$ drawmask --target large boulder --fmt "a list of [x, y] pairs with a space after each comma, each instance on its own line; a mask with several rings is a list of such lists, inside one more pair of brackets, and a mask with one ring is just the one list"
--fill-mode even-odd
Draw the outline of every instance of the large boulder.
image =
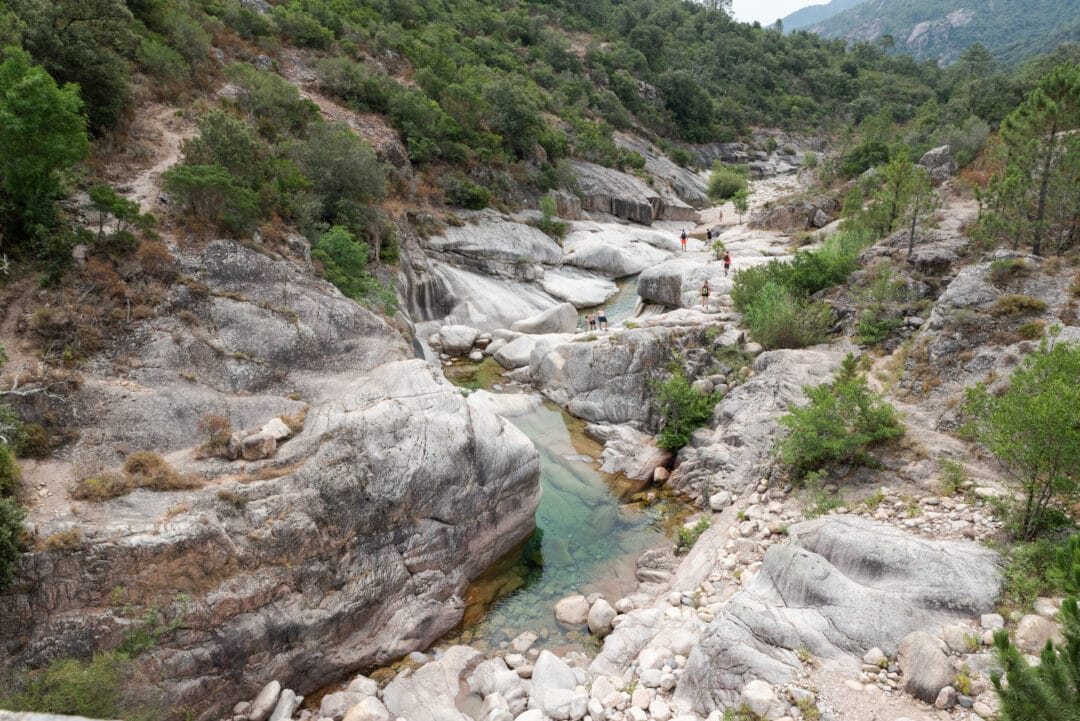
[[531, 693], [528, 704], [529, 709], [538, 708], [548, 711], [555, 706], [561, 705], [567, 694], [572, 694], [577, 686], [577, 681], [574, 671], [560, 658], [549, 651], [542, 650], [535, 664], [532, 676]]
[[904, 689], [913, 696], [933, 705], [943, 687], [951, 685], [955, 673], [944, 650], [945, 645], [941, 640], [924, 632], [913, 632], [904, 637], [899, 645], [898, 656], [898, 663], [904, 678]]
[[633, 275], [662, 261], [678, 248], [678, 232], [665, 233], [649, 228], [617, 225], [612, 223], [582, 222], [574, 223], [570, 233], [563, 239], [564, 264], [597, 273], [612, 279]]
[[666, 466], [671, 462], [672, 454], [669, 450], [658, 448], [654, 438], [628, 426], [611, 426], [591, 424], [585, 428], [586, 434], [604, 444], [604, 449], [599, 458], [602, 472], [612, 474], [622, 473], [630, 479], [647, 481], [652, 480], [656, 468]]
[[929, 172], [933, 186], [937, 186], [949, 179], [949, 177], [956, 173], [958, 166], [952, 155], [950, 145], [944, 145], [926, 152], [919, 161], [919, 165], [923, 166]]
[[537, 284], [490, 275], [436, 260], [429, 260], [423, 275], [411, 289], [410, 310], [413, 318], [418, 320], [417, 326], [429, 333], [438, 331], [443, 325], [464, 325], [489, 332], [498, 328], [507, 328], [514, 322], [535, 315], [560, 303]]
[[679, 334], [668, 328], [643, 328], [621, 332], [617, 343], [608, 338], [597, 341], [538, 346], [534, 349], [529, 364], [529, 375], [534, 385], [542, 389], [545, 396], [568, 409], [575, 416], [596, 423], [649, 425], [653, 421], [650, 380], [669, 358], [672, 346]]
[[442, 344], [442, 350], [449, 355], [456, 356], [467, 354], [472, 348], [479, 334], [477, 329], [462, 325], [450, 325], [441, 327], [439, 332]]
[[[703, 207], [710, 204], [707, 192], [707, 181], [705, 174], [677, 165], [648, 142], [636, 136], [617, 132], [612, 135], [617, 146], [637, 153], [645, 159], [645, 169], [660, 186], [660, 192], [666, 205], [676, 199], [697, 207]], [[669, 218], [675, 220], [682, 220], [685, 218]]]
[[823, 227], [839, 214], [840, 204], [834, 197], [815, 195], [777, 201], [754, 213], [747, 226], [752, 229], [773, 230], [790, 233], [810, 230]]
[[467, 675], [483, 656], [479, 651], [466, 646], [452, 646], [438, 659], [422, 666], [409, 676], [396, 678], [383, 689], [383, 702], [392, 715], [415, 721], [471, 721], [470, 717], [457, 708], [456, 701], [463, 687], [467, 687]]
[[535, 316], [516, 322], [511, 326], [511, 330], [515, 332], [535, 334], [564, 333], [570, 333], [576, 329], [578, 322], [578, 316], [576, 308], [570, 303], [562, 303]]
[[658, 218], [662, 201], [658, 193], [636, 177], [623, 172], [584, 161], [572, 160], [569, 165], [577, 179], [578, 186], [583, 196], [582, 207], [587, 210], [605, 213], [647, 225]]
[[790, 544], [770, 546], [761, 569], [747, 587], [728, 600], [690, 655], [676, 697], [702, 714], [735, 701], [739, 692], [750, 680], [759, 679], [775, 684], [787, 683], [802, 666], [795, 652], [803, 647], [817, 657], [836, 659], [856, 667], [866, 649], [876, 647], [893, 654], [906, 634], [920, 630], [935, 630], [962, 617], [976, 616], [993, 608], [1002, 588], [997, 554], [972, 543], [930, 541], [858, 516], [832, 516], [796, 524], [789, 529]]
[[673, 308], [698, 307], [701, 303], [700, 289], [704, 280], [710, 281], [712, 300], [724, 293], [729, 292], [732, 286], [731, 277], [724, 277], [721, 263], [702, 263], [698, 258], [686, 258], [677, 256], [643, 271], [639, 276], [638, 294], [645, 302], [658, 304]]
[[540, 283], [543, 290], [556, 298], [571, 303], [577, 308], [589, 308], [601, 305], [618, 292], [618, 287], [614, 282], [594, 273], [567, 266], [559, 268], [547, 270]]
[[489, 275], [529, 281], [543, 276], [543, 265], [557, 265], [562, 260], [562, 252], [558, 245], [550, 236], [533, 226], [515, 221], [490, 210], [475, 214], [465, 225], [447, 227], [442, 234], [423, 239], [422, 246], [431, 257]]

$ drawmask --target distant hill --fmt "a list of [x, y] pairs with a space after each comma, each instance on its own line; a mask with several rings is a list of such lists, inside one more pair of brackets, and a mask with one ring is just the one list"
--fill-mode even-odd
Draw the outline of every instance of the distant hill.
[[782, 18], [782, 24], [785, 31], [791, 31], [805, 28], [822, 22], [846, 10], [862, 3], [867, 0], [831, 0], [831, 2], [804, 7]]
[[878, 41], [888, 34], [894, 39], [896, 51], [910, 54], [920, 60], [933, 59], [945, 64], [954, 62], [965, 49], [975, 42], [981, 43], [994, 55], [1005, 62], [1016, 62], [1028, 56], [1049, 51], [1064, 42], [1080, 42], [1080, 19], [1077, 12], [1077, 0], [866, 0], [846, 10], [804, 28], [829, 38], [844, 38], [850, 41]]

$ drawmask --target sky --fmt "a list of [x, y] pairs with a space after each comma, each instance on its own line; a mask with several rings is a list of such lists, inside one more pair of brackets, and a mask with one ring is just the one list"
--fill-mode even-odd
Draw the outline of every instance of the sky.
[[784, 17], [794, 11], [807, 6], [825, 3], [829, 0], [733, 0], [732, 8], [734, 17], [739, 20], [748, 22], [759, 21], [763, 26], [773, 23], [776, 19]]

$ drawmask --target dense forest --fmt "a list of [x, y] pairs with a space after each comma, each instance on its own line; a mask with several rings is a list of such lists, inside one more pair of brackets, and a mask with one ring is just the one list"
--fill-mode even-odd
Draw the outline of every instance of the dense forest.
[[[983, 46], [972, 45], [951, 68], [887, 53], [885, 48], [733, 21], [722, 2], [703, 5], [675, 0], [387, 2], [383, 0], [297, 0], [272, 4], [263, 0], [0, 0], [0, 43], [6, 47], [0, 69], [0, 150], [11, 159], [0, 173], [0, 249], [14, 259], [36, 262], [52, 284], [71, 267], [71, 247], [82, 242], [110, 258], [130, 258], [135, 233], [151, 234], [149, 218], [111, 191], [97, 172], [122, 148], [139, 104], [152, 100], [196, 108], [200, 135], [183, 147], [183, 163], [164, 175], [165, 188], [196, 226], [242, 236], [270, 222], [286, 221], [310, 239], [330, 278], [354, 298], [376, 298], [392, 309], [394, 293], [367, 275], [366, 264], [397, 260], [394, 228], [378, 205], [403, 187], [403, 176], [377, 159], [368, 146], [342, 124], [322, 121], [316, 106], [280, 75], [279, 54], [291, 46], [311, 68], [321, 92], [356, 112], [381, 114], [399, 134], [411, 164], [447, 204], [474, 208], [527, 203], [555, 187], [574, 189], [574, 180], [561, 161], [568, 156], [635, 172], [644, 167], [641, 155], [615, 146], [613, 131], [629, 129], [654, 141], [680, 164], [693, 164], [692, 144], [737, 140], [761, 125], [838, 138], [846, 176], [887, 160], [901, 144], [912, 157], [947, 142], [963, 164], [976, 156], [993, 130], [1052, 66], [1077, 55], [1076, 46], [1065, 46], [1018, 69], [1004, 69]], [[56, 200], [79, 188], [89, 192], [93, 211], [117, 218], [117, 238], [94, 243], [88, 229], [57, 214]], [[224, 85], [238, 89], [227, 97], [209, 97]]]

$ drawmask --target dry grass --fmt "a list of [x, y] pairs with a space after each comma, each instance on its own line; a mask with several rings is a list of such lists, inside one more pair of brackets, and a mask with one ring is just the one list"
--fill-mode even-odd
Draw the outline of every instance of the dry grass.
[[107, 473], [83, 479], [77, 482], [70, 495], [76, 500], [101, 501], [125, 495], [133, 490], [134, 486], [129, 478], [121, 474], [111, 473]]
[[294, 435], [302, 431], [305, 424], [307, 410], [306, 409], [297, 413], [280, 415], [279, 417]]
[[108, 473], [100, 474], [79, 480], [71, 491], [71, 497], [77, 500], [102, 501], [125, 495], [138, 488], [145, 488], [156, 491], [188, 490], [201, 487], [204, 481], [192, 475], [179, 473], [159, 454], [149, 451], [138, 451], [129, 455], [124, 465], [124, 474]]
[[1040, 312], [1046, 309], [1047, 303], [1037, 298], [1025, 295], [1014, 294], [999, 297], [991, 311], [995, 317], [1012, 317]]
[[39, 550], [49, 552], [71, 550], [80, 546], [82, 540], [79, 528], [71, 528], [70, 530], [54, 533], [39, 542], [38, 546]]
[[205, 440], [195, 451], [195, 458], [205, 458], [216, 457], [223, 458], [227, 456], [228, 446], [233, 431], [230, 419], [225, 416], [207, 413], [200, 421], [198, 425], [198, 430]]

